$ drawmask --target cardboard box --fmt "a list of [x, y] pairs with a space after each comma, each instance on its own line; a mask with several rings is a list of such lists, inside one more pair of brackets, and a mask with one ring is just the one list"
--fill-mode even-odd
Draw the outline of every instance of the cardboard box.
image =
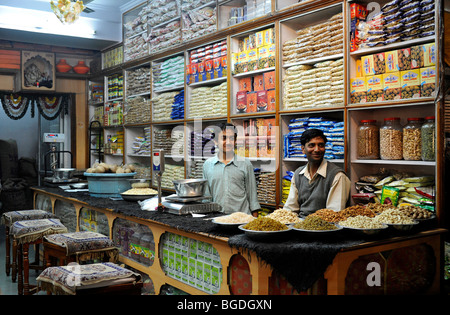
[[205, 80], [210, 80], [215, 78], [214, 73], [213, 60], [212, 59], [204, 61], [206, 76]]
[[221, 58], [222, 74], [222, 76], [226, 76], [227, 70], [227, 56], [225, 56], [227, 55], [219, 57]]
[[220, 78], [224, 76], [224, 73], [223, 68], [221, 63], [221, 59], [220, 57], [218, 58], [214, 58], [213, 61], [213, 66], [214, 78]]
[[239, 113], [246, 113], [247, 111], [247, 91], [238, 91], [236, 94], [236, 112]]
[[244, 78], [240, 78], [239, 81], [239, 91], [245, 91], [249, 92], [253, 91], [252, 84], [252, 77], [246, 77]]
[[265, 89], [264, 86], [264, 75], [262, 74], [258, 74], [260, 75], [255, 75], [253, 78], [253, 90], [256, 91], [260, 91]]
[[419, 45], [411, 47], [410, 51], [411, 53], [411, 69], [416, 69], [425, 67], [424, 66], [424, 55], [425, 49], [424, 45]]
[[276, 45], [274, 44], [270, 45], [268, 45], [268, 67], [275, 67], [275, 63], [276, 49]]
[[191, 64], [187, 64], [186, 67], [186, 82], [189, 84], [194, 82], [194, 78], [195, 77], [191, 76]]
[[191, 75], [193, 78], [192, 82], [199, 82], [198, 64], [199, 63], [194, 63], [196, 64], [191, 64]]
[[274, 28], [270, 28], [263, 31], [264, 33], [264, 41], [263, 45], [270, 45], [275, 44]]
[[395, 72], [401, 71], [399, 70], [398, 55], [398, 50], [393, 50], [395, 51], [390, 51], [385, 53], [386, 73]]
[[424, 45], [424, 66], [427, 67], [436, 65], [436, 48], [435, 43], [432, 43]]
[[264, 45], [264, 31], [258, 31], [260, 32], [256, 32], [256, 47], [260, 47]]
[[265, 90], [261, 90], [263, 91], [257, 91], [257, 110], [258, 112], [267, 111], [268, 106], [267, 91]]
[[367, 88], [366, 81], [365, 77], [358, 77], [350, 79], [350, 84], [351, 86], [350, 91], [350, 95], [351, 103], [365, 103], [367, 99]]
[[400, 72], [401, 78], [401, 97], [402, 99], [419, 98], [420, 96], [420, 70], [418, 69], [412, 69], [414, 70], [410, 70], [402, 71]]
[[391, 73], [387, 73], [382, 75], [383, 76], [384, 94], [384, 99], [385, 101], [390, 100], [399, 100], [401, 97], [401, 81], [400, 72], [395, 72]]
[[275, 71], [271, 71], [264, 73], [264, 87], [266, 90], [273, 89], [276, 87], [275, 80]]
[[374, 69], [374, 74], [377, 75], [383, 74], [386, 72], [385, 53], [383, 52], [381, 53], [377, 53], [373, 55]]
[[198, 82], [201, 82], [206, 81], [206, 75], [205, 62], [203, 61], [197, 63], [198, 67]]
[[362, 72], [363, 76], [371, 76], [375, 74], [374, 65], [374, 60], [373, 55], [369, 55], [361, 57], [361, 64]]
[[398, 54], [399, 70], [401, 71], [410, 70], [411, 68], [411, 48], [402, 48], [398, 50]]
[[247, 94], [247, 113], [257, 112], [257, 92], [250, 92], [248, 93]]
[[236, 71], [236, 73], [240, 73], [247, 72], [248, 70], [248, 56], [247, 51], [244, 51], [239, 53], [239, 60], [238, 65], [239, 71]]
[[383, 101], [384, 99], [384, 88], [383, 79], [382, 75], [373, 75], [375, 76], [371, 76], [367, 77], [367, 102], [376, 102]]
[[356, 3], [352, 3], [351, 5], [350, 3], [350, 15], [351, 19], [357, 18], [360, 19], [365, 20], [367, 16], [368, 12], [365, 6]]
[[272, 90], [267, 90], [267, 96], [268, 106], [267, 111], [275, 111], [276, 107], [276, 93], [275, 89], [270, 89]]
[[258, 70], [258, 52], [256, 48], [255, 49], [251, 49], [247, 51], [248, 71], [253, 71]]
[[269, 67], [268, 65], [269, 51], [268, 46], [260, 46], [262, 47], [258, 47], [258, 55], [259, 61], [258, 68], [261, 69], [267, 68]]
[[436, 70], [434, 66], [430, 67], [420, 69], [420, 77], [421, 93], [421, 97], [435, 97], [436, 91]]

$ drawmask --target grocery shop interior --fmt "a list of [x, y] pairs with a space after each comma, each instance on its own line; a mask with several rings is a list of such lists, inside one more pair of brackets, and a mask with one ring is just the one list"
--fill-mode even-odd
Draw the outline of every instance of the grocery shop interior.
[[450, 295], [450, 0], [3, 0], [0, 7], [0, 295], [239, 295]]

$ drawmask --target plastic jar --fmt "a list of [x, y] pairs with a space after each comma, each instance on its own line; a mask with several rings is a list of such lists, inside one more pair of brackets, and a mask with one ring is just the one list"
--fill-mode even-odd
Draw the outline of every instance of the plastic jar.
[[421, 130], [423, 119], [421, 118], [407, 118], [407, 124], [403, 128], [403, 158], [406, 160], [421, 160], [421, 144], [422, 146], [421, 137]]
[[385, 118], [383, 124], [380, 129], [380, 158], [386, 160], [401, 160], [403, 157], [403, 132], [399, 117], [394, 117], [390, 118]]
[[357, 137], [358, 146], [357, 147], [357, 159], [379, 159], [379, 129], [376, 124], [376, 120], [361, 120], [358, 130]]
[[421, 157], [423, 161], [435, 161], [436, 143], [436, 138], [435, 117], [430, 115], [429, 117], [425, 117], [425, 121], [421, 128], [421, 148], [422, 152]]

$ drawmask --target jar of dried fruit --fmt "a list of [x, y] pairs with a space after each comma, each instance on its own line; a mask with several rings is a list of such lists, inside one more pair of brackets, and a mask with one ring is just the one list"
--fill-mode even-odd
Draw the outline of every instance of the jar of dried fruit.
[[379, 129], [376, 124], [376, 120], [361, 120], [360, 124], [358, 128], [357, 139], [358, 146], [357, 147], [357, 159], [379, 159]]
[[421, 157], [423, 161], [435, 161], [436, 142], [436, 138], [435, 117], [433, 116], [425, 117], [425, 122], [421, 128], [421, 148], [422, 152]]
[[381, 159], [386, 160], [401, 160], [403, 157], [403, 132], [399, 117], [392, 117], [390, 118], [385, 118], [383, 124], [380, 129], [380, 155]]
[[403, 129], [403, 158], [406, 160], [421, 160], [421, 130], [423, 119], [421, 118], [408, 118], [407, 123]]

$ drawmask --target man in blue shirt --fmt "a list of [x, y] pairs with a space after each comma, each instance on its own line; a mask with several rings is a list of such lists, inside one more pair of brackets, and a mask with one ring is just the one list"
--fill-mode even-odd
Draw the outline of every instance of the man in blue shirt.
[[221, 205], [224, 213], [242, 212], [255, 215], [260, 208], [257, 196], [257, 189], [255, 176], [253, 166], [249, 160], [235, 155], [235, 149], [237, 134], [234, 124], [229, 123], [224, 123], [220, 125], [220, 133], [215, 137], [215, 141], [218, 147], [218, 151], [217, 155], [206, 160], [203, 166], [203, 176], [208, 182], [208, 188], [206, 194], [212, 196], [212, 201]]

